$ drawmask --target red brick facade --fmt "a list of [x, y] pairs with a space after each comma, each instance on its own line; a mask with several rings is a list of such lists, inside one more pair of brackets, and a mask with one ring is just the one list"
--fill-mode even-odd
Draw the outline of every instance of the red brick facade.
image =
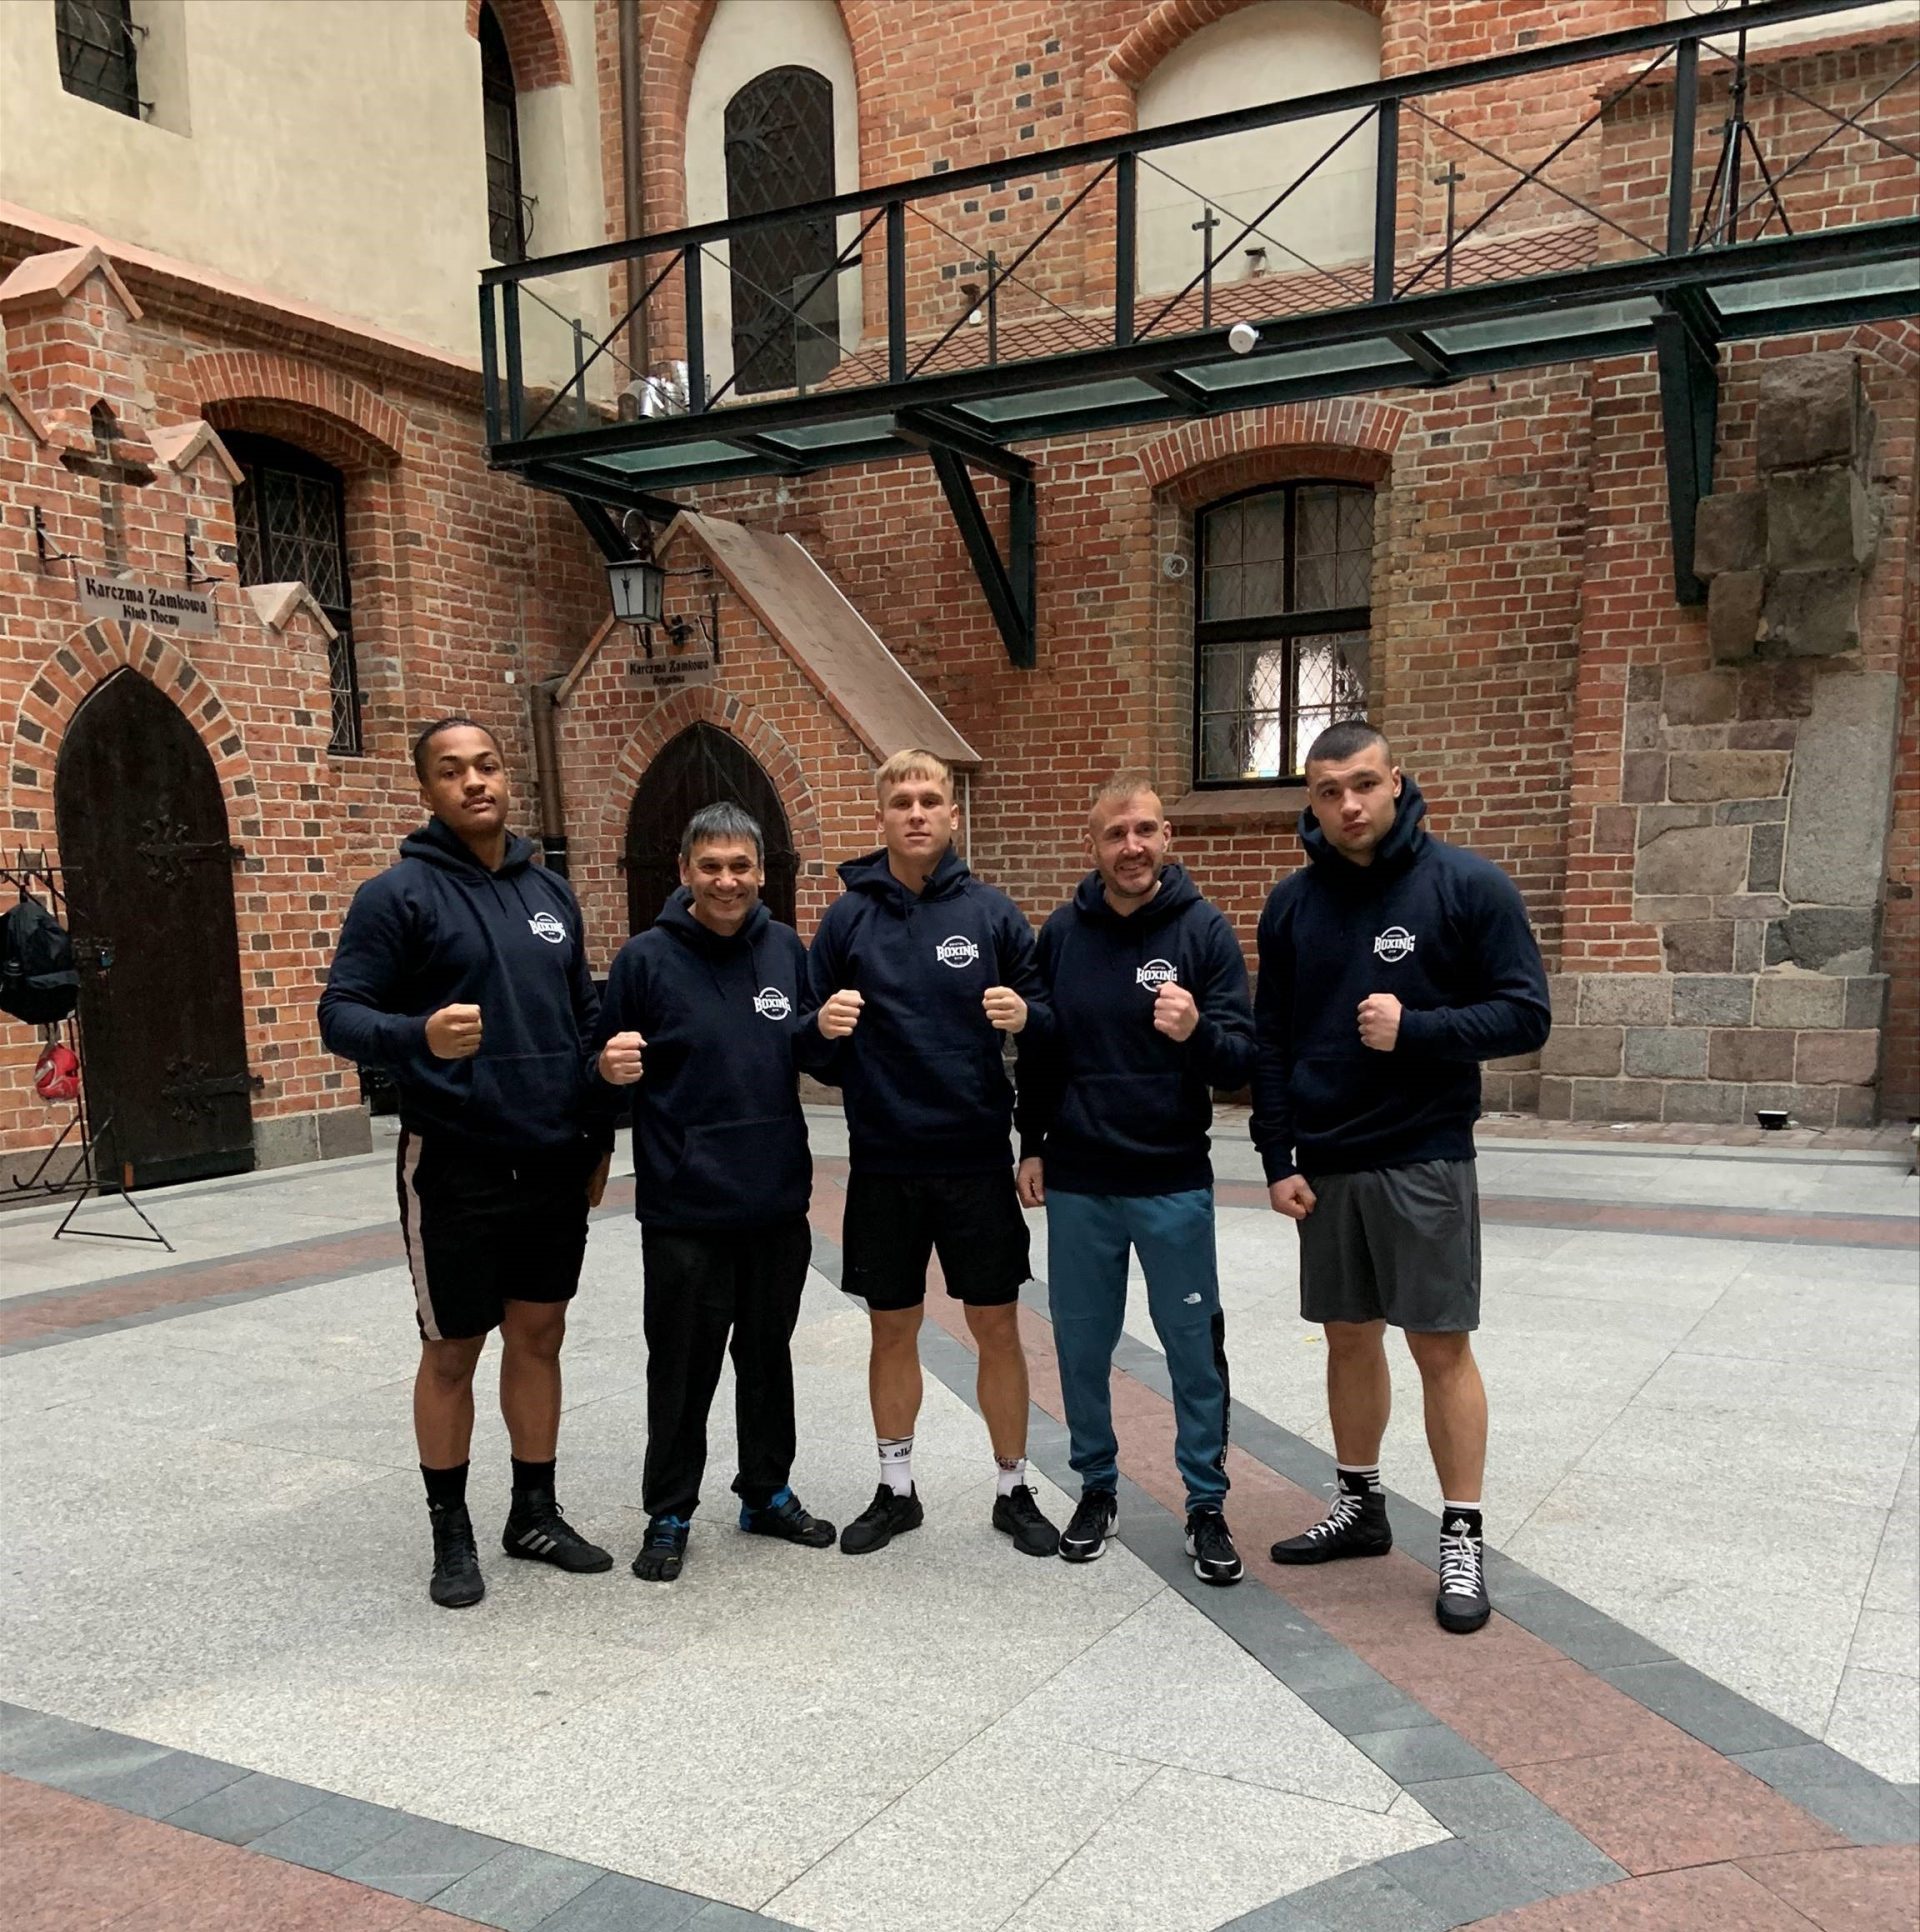
[[[1249, 943], [1264, 891], [1297, 860], [1295, 792], [1191, 793], [1193, 577], [1166, 568], [1192, 552], [1194, 511], [1239, 489], [1308, 476], [1376, 488], [1373, 711], [1432, 800], [1435, 826], [1508, 867], [1526, 895], [1558, 986], [1561, 1049], [1490, 1077], [1490, 1101], [1595, 1117], [1722, 1118], [1778, 1101], [1812, 1122], [1860, 1119], [1875, 1102], [1858, 1064], [1868, 1034], [1883, 1045], [1885, 1110], [1920, 1106], [1920, 726], [1915, 709], [1920, 573], [1913, 485], [1915, 328], [1904, 324], [1724, 352], [1717, 490], [1760, 487], [1754, 419], [1767, 367], [1814, 351], [1855, 357], [1878, 426], [1870, 473], [1880, 523], [1854, 652], [1784, 665], [1716, 662], [1705, 611], [1675, 602], [1657, 385], [1649, 359], [1604, 362], [1029, 446], [1038, 481], [1038, 668], [1011, 668], [930, 468], [918, 460], [686, 493], [701, 509], [797, 537], [982, 758], [969, 783], [971, 858], [1039, 917], [1078, 876], [1084, 798], [1116, 765], [1146, 763], [1174, 806], [1180, 853]], [[557, 719], [572, 867], [602, 967], [626, 929], [625, 820], [640, 774], [677, 731], [705, 722], [741, 740], [781, 795], [800, 862], [798, 921], [805, 935], [836, 889], [831, 867], [871, 843], [870, 751], [734, 595], [720, 594], [721, 666], [713, 681], [661, 691], [631, 676], [627, 634], [600, 639], [606, 598], [596, 559], [565, 506], [486, 470], [474, 372], [372, 335], [191, 286], [191, 276], [121, 260], [131, 314], [105, 277], [5, 318], [12, 404], [0, 402], [0, 715], [7, 844], [57, 848], [49, 785], [66, 719], [103, 675], [125, 662], [180, 701], [216, 759], [243, 865], [235, 881], [262, 1152], [283, 1159], [355, 1107], [355, 1078], [318, 1047], [312, 999], [348, 895], [418, 818], [405, 744], [423, 718], [465, 708], [499, 729], [533, 818], [528, 688], [577, 667]], [[104, 398], [130, 440], [195, 422], [297, 442], [344, 473], [365, 754], [328, 753], [324, 637], [305, 608], [277, 632], [224, 586], [219, 637], [168, 642], [80, 621], [66, 578], [37, 564], [27, 532], [36, 506], [59, 549], [98, 553], [100, 485], [60, 460]], [[873, 183], [1124, 131], [1155, 64], [1237, 0], [841, 0], [857, 83], [862, 181]], [[1790, 1021], [1761, 1010], [1755, 984], [1808, 977], [1760, 956], [1785, 904], [1753, 881], [1795, 798], [1688, 788], [1741, 753], [1800, 755], [1838, 681], [1900, 677], [1898, 766], [1861, 810], [1893, 809], [1878, 958], [1845, 960]], [[1389, 75], [1663, 16], [1659, 0], [1419, 5], [1376, 4]], [[684, 221], [686, 104], [714, 0], [650, 0], [643, 10], [645, 227]], [[233, 540], [229, 470], [210, 448], [121, 495], [134, 573], [175, 582], [184, 534], [207, 556]], [[1612, 112], [1552, 177], [1614, 220], [1644, 219], [1668, 138], [1659, 101]], [[1524, 164], [1537, 160], [1596, 107], [1592, 72], [1447, 101], [1448, 124]], [[1648, 892], [1642, 848], [1671, 831], [1732, 825], [1756, 868], [1717, 896]], [[1782, 79], [1844, 107], [1868, 102], [1912, 57], [1911, 36], [1777, 60]], [[1855, 139], [1839, 139], [1798, 178], [1799, 209], [1864, 196], [1877, 214], [1912, 206], [1914, 187]], [[0, 1021], [0, 1159], [49, 1137], [50, 1112], [23, 1095], [36, 1037]], [[623, 228], [616, 6], [602, 0], [594, 45], [610, 235]], [[1111, 302], [1110, 248], [1062, 235], [1034, 271], [1052, 299], [1095, 309]], [[1017, 249], [1050, 215], [1009, 188], [955, 221], [956, 248]], [[1509, 233], [1551, 228], [1575, 260], [1609, 252], [1609, 230], [1530, 189], [1495, 219]], [[1418, 125], [1406, 126], [1402, 234], [1432, 243], [1443, 216]], [[545, 0], [497, 5], [518, 63], [565, 58]], [[954, 283], [929, 270], [910, 285], [915, 333], [953, 320]], [[0, 229], [0, 270], [66, 245], [59, 231]], [[1504, 171], [1467, 153], [1462, 206], [1489, 201]], [[1874, 115], [1910, 140], [1918, 108], [1911, 78]], [[1741, 979], [1746, 1020], [1678, 1006]], [[1759, 131], [1791, 139], [1800, 109], [1776, 90]], [[675, 347], [673, 303], [651, 316], [655, 357]], [[669, 604], [705, 609], [676, 582]]]

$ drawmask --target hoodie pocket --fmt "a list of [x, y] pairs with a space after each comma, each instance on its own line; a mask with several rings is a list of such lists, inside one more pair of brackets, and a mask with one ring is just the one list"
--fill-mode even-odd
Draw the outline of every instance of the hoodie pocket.
[[666, 1189], [675, 1207], [721, 1211], [733, 1207], [762, 1211], [784, 1192], [792, 1191], [804, 1198], [812, 1168], [804, 1119], [791, 1113], [695, 1126], [686, 1131], [679, 1160]]
[[908, 1085], [893, 1096], [891, 1126], [904, 1134], [959, 1135], [976, 1133], [1008, 1112], [1010, 1097], [998, 1036], [994, 1034], [992, 1044], [923, 1052], [907, 1074]]
[[1074, 1075], [1062, 1100], [1055, 1135], [1126, 1158], [1174, 1154], [1191, 1147], [1196, 1124], [1187, 1118], [1186, 1080], [1176, 1072], [1132, 1073]]
[[462, 1124], [479, 1138], [526, 1144], [550, 1144], [570, 1140], [579, 1132], [583, 1070], [578, 1056], [567, 1051], [522, 1055], [488, 1055], [484, 1051], [471, 1062], [472, 1074]]

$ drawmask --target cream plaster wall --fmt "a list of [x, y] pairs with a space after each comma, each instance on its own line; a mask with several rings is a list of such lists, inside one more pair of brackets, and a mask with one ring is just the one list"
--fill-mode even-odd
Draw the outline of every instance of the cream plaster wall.
[[[0, 197], [223, 272], [269, 291], [323, 306], [471, 360], [477, 359], [476, 278], [488, 257], [478, 40], [467, 32], [463, 0], [133, 0], [135, 21], [149, 30], [140, 52], [142, 93], [154, 102], [151, 118], [140, 122], [67, 94], [59, 83], [52, 0], [0, 2]], [[537, 199], [533, 249], [542, 254], [603, 239], [591, 0], [559, 0], [575, 82], [520, 96], [524, 188]], [[604, 327], [605, 278], [578, 287], [542, 287]]]
[[[811, 68], [829, 80], [833, 93], [835, 193], [859, 188], [859, 120], [852, 51], [836, 0], [783, 0], [775, 7], [758, 0], [719, 0], [697, 59], [689, 97], [685, 163], [689, 223], [719, 220], [727, 217], [724, 119], [727, 103], [749, 80], [770, 69], [790, 65]], [[716, 390], [732, 375], [732, 309], [725, 244], [712, 250], [703, 269], [702, 290], [709, 381]], [[840, 340], [844, 348], [858, 344], [861, 326], [860, 274], [857, 268], [838, 277]], [[843, 250], [858, 232], [858, 219], [846, 218], [839, 226], [838, 242]]]
[[[1137, 123], [1141, 129], [1379, 79], [1379, 28], [1373, 17], [1338, 0], [1260, 0], [1187, 38], [1147, 79], [1139, 91]], [[1251, 220], [1360, 115], [1310, 119], [1143, 155], [1138, 178], [1140, 284], [1146, 290], [1173, 290], [1200, 272], [1202, 236], [1192, 231], [1207, 204], [1223, 219]], [[1248, 272], [1244, 247], [1265, 246], [1268, 273], [1301, 272], [1301, 256], [1322, 267], [1361, 259], [1370, 248], [1376, 148], [1374, 128], [1368, 124], [1260, 226], [1284, 248], [1252, 235], [1214, 270], [1218, 279], [1233, 282]], [[1211, 243], [1217, 251], [1231, 241], [1240, 223], [1214, 230]]]

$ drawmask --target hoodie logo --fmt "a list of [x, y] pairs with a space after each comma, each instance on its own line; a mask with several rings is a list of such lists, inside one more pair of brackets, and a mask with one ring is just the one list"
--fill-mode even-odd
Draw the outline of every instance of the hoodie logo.
[[776, 1021], [783, 1021], [791, 1015], [792, 1007], [789, 997], [777, 988], [767, 987], [760, 990], [754, 995], [753, 1006], [756, 1013], [762, 1017]]
[[548, 911], [542, 911], [528, 919], [529, 930], [538, 938], [555, 945], [564, 943], [567, 935], [563, 922], [555, 915]]
[[1386, 963], [1397, 964], [1415, 952], [1416, 937], [1403, 927], [1396, 925], [1388, 928], [1376, 937], [1373, 943], [1373, 953]]
[[1155, 958], [1146, 961], [1136, 969], [1136, 984], [1144, 987], [1156, 989], [1161, 986], [1177, 984], [1177, 970], [1171, 962], [1161, 958]]
[[935, 948], [935, 957], [943, 964], [956, 970], [963, 969], [976, 963], [980, 957], [980, 949], [974, 941], [964, 935], [954, 934], [941, 941]]

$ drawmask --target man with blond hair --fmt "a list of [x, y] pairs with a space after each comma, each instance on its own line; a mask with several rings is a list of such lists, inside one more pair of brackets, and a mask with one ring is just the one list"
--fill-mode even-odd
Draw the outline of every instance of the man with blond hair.
[[1253, 1018], [1242, 951], [1227, 921], [1169, 856], [1171, 829], [1149, 773], [1118, 773], [1094, 797], [1086, 840], [1095, 868], [1042, 928], [1036, 954], [1053, 1021], [1047, 1034], [1020, 1042], [1020, 1199], [1048, 1212], [1048, 1290], [1073, 1465], [1084, 1490], [1059, 1547], [1068, 1562], [1096, 1561], [1117, 1526], [1118, 1445], [1113, 1424], [1109, 1377], [1126, 1310], [1129, 1251], [1138, 1254], [1145, 1275], [1149, 1313], [1166, 1357], [1175, 1411], [1175, 1459], [1187, 1493], [1186, 1550], [1201, 1581], [1233, 1585], [1244, 1572], [1224, 1516], [1230, 1392], [1217, 1276], [1210, 1140], [1213, 1090], [1243, 1087], [1254, 1061]]
[[876, 773], [880, 850], [839, 867], [846, 891], [824, 916], [809, 955], [809, 981], [819, 1032], [840, 1047], [822, 1075], [842, 1088], [850, 1141], [850, 1171], [845, 1209], [843, 1288], [867, 1308], [871, 1322], [869, 1383], [881, 1474], [871, 1505], [841, 1531], [840, 1548], [851, 1554], [873, 1552], [924, 1521], [910, 1462], [923, 1382], [918, 1347], [929, 1260], [937, 1252], [948, 1294], [962, 1303], [979, 1358], [977, 1393], [997, 1462], [992, 1524], [1027, 1555], [1053, 1556], [1059, 1535], [1040, 1510], [1025, 1475], [1028, 1375], [1017, 1323], [1019, 1290], [1030, 1274], [1028, 1231], [1014, 1189], [1010, 1140], [1013, 1092], [1004, 1067], [1003, 1038], [1046, 1025], [1031, 928], [1008, 897], [974, 878], [954, 847], [960, 820], [949, 766], [917, 747], [891, 756]]

